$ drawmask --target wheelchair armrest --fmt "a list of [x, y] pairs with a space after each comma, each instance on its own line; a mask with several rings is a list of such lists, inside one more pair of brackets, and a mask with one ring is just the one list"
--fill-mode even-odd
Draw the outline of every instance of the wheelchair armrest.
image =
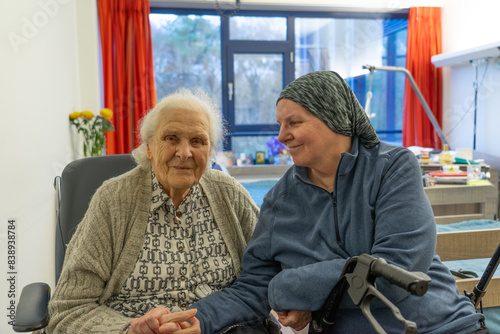
[[14, 332], [32, 332], [47, 327], [49, 321], [48, 310], [48, 305], [50, 298], [50, 288], [48, 284], [42, 283], [32, 283], [23, 288], [16, 311], [16, 316], [13, 328]]

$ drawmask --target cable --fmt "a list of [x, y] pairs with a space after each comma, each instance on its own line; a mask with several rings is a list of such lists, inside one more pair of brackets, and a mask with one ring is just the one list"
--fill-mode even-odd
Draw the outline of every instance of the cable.
[[[460, 125], [464, 118], [468, 115], [475, 103], [475, 101], [472, 101], [460, 118], [451, 129], [447, 132], [446, 137], [449, 138], [449, 135], [456, 129], [458, 125]], [[480, 83], [475, 90], [475, 91], [479, 91], [479, 90], [482, 86], [487, 72], [489, 67], [489, 61], [486, 61], [486, 65]], [[477, 85], [477, 82], [475, 82], [474, 85]]]

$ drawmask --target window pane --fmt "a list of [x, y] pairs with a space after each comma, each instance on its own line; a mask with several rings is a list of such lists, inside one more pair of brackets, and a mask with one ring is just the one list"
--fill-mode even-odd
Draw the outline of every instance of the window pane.
[[[394, 107], [396, 111], [395, 116], [396, 116], [395, 125], [395, 129], [403, 129], [403, 113], [404, 89], [405, 85], [406, 77], [403, 73], [399, 73], [400, 74], [395, 76], [396, 87], [400, 88], [395, 90], [395, 102]], [[395, 66], [402, 67], [406, 67], [406, 59], [397, 57]]]
[[381, 141], [395, 145], [397, 145], [401, 146], [402, 144], [402, 134], [401, 132], [398, 132], [394, 133], [378, 133], [378, 136]]
[[[375, 71], [373, 75], [372, 92], [372, 98], [370, 104], [370, 113], [374, 113], [376, 115], [372, 120], [372, 124], [376, 130], [386, 130], [388, 126], [386, 126], [388, 114], [393, 114], [388, 112], [387, 105], [387, 98], [386, 94], [387, 80], [388, 73], [380, 71]], [[368, 91], [369, 83], [369, 75], [365, 75], [366, 83], [366, 87], [365, 96]]]
[[250, 54], [238, 53], [234, 55], [234, 92], [235, 114], [235, 124], [239, 125], [246, 124], [276, 124], [275, 107], [276, 101], [283, 87], [283, 54]]
[[[369, 75], [367, 70], [363, 69], [363, 65], [386, 66], [405, 66], [407, 26], [405, 20], [353, 19], [313, 18], [301, 18], [295, 20], [296, 59], [295, 66], [296, 77], [318, 70], [333, 70], [339, 73], [349, 84], [363, 107], [366, 107], [366, 95], [369, 89]], [[370, 102], [370, 114], [375, 114], [371, 121], [381, 140], [392, 142], [401, 145], [401, 140], [403, 99], [405, 74], [386, 71], [376, 70], [373, 76], [373, 81], [371, 89], [373, 96]]]
[[153, 57], [157, 95], [159, 99], [164, 96], [173, 93], [178, 87], [195, 88], [200, 87], [221, 104], [222, 99], [221, 88], [222, 77], [221, 72], [221, 50], [220, 27], [220, 17], [211, 15], [185, 15], [163, 14], [150, 14], [151, 30], [153, 45]]
[[230, 18], [229, 35], [231, 40], [251, 40], [274, 41], [285, 41], [287, 34], [287, 19], [283, 17], [263, 17], [241, 16], [234, 16]]
[[396, 55], [398, 56], [402, 56], [403, 60], [404, 59], [406, 58], [407, 50], [407, 29], [404, 29], [399, 31], [395, 34], [396, 44]]
[[354, 77], [365, 73], [361, 66], [368, 64], [378, 66], [382, 65], [384, 28], [382, 20], [372, 19], [345, 19], [323, 18], [296, 18], [295, 23], [295, 46], [296, 50], [295, 69], [295, 75], [298, 77], [313, 71], [324, 70], [332, 70], [337, 72], [344, 78]]
[[266, 159], [269, 159], [267, 141], [271, 140], [271, 136], [233, 136], [231, 140], [232, 142], [232, 151], [235, 152], [237, 159], [242, 153], [248, 156], [252, 156], [254, 160], [256, 151], [261, 151], [265, 152]]

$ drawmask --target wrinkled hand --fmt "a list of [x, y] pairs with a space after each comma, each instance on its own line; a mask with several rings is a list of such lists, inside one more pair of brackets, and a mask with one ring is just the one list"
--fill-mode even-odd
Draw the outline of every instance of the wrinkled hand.
[[184, 334], [201, 334], [201, 330], [199, 321], [195, 316], [198, 310], [194, 309], [189, 309], [189, 310], [172, 313], [166, 315], [162, 315], [160, 319], [160, 329], [165, 331], [160, 333]]
[[[141, 317], [131, 320], [131, 326], [127, 333], [128, 334], [200, 334], [201, 332], [199, 322], [194, 316], [196, 314], [196, 310], [189, 310], [180, 312], [172, 313], [167, 309], [162, 307], [158, 307], [150, 311]], [[186, 321], [191, 321], [191, 324]]]
[[283, 326], [287, 326], [292, 328], [297, 331], [304, 329], [312, 320], [312, 313], [308, 311], [292, 310], [287, 311], [277, 312], [278, 316], [278, 320]]

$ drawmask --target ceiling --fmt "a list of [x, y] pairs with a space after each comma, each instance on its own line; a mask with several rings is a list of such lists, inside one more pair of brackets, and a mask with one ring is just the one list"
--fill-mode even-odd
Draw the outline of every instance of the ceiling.
[[[444, 0], [400, 0], [396, 1], [386, 0], [312, 0], [308, 1], [300, 0], [240, 0], [240, 10], [273, 10], [296, 11], [328, 11], [351, 12], [364, 12], [389, 13], [417, 6], [425, 6], [440, 7], [444, 5]], [[206, 9], [216, 9], [216, 0], [190, 0], [176, 1], [150, 0], [151, 7], [191, 8]], [[231, 10], [236, 8], [236, 0], [218, 0], [220, 7], [225, 10]]]

